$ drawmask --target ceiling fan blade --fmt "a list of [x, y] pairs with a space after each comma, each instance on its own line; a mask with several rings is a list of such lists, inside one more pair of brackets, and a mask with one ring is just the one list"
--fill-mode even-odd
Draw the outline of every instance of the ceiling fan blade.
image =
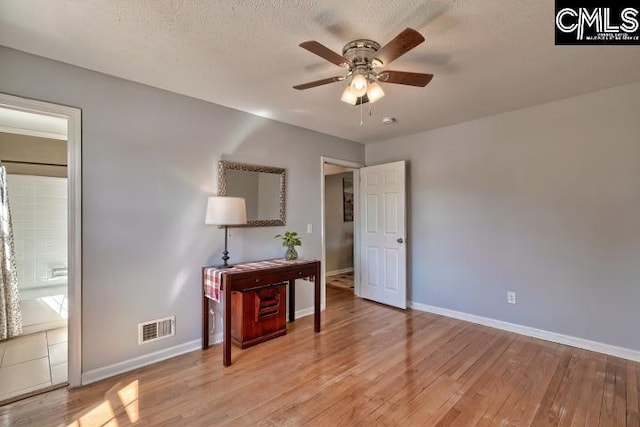
[[375, 58], [380, 61], [383, 65], [387, 65], [420, 44], [426, 40], [420, 33], [415, 30], [410, 28], [407, 28], [384, 46], [376, 53]]
[[293, 88], [299, 90], [303, 90], [335, 82], [343, 80], [343, 77], [332, 77], [324, 79], [293, 86]]
[[316, 41], [307, 41], [300, 44], [299, 46], [321, 57], [326, 60], [335, 64], [341, 67], [349, 67], [352, 63], [337, 53]]
[[410, 72], [394, 71], [388, 70], [390, 71], [384, 71], [379, 74], [378, 80], [386, 83], [390, 83], [424, 87], [432, 80], [433, 76], [432, 74], [415, 73]]

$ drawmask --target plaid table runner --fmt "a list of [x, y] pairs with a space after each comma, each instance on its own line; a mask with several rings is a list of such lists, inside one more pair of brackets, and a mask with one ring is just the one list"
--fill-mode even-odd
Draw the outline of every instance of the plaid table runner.
[[[219, 303], [221, 299], [221, 286], [223, 274], [232, 274], [247, 271], [265, 269], [295, 264], [305, 263], [311, 261], [307, 259], [288, 260], [282, 259], [274, 259], [262, 261], [252, 262], [236, 264], [232, 267], [223, 269], [212, 267], [208, 267], [204, 268], [204, 284], [203, 282], [205, 296]], [[300, 277], [298, 278], [312, 281], [316, 280], [314, 276]]]

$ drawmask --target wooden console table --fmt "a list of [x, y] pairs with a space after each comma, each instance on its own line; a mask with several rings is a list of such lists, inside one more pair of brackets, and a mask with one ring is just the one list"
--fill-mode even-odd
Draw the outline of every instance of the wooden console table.
[[204, 267], [202, 273], [203, 284], [202, 313], [202, 350], [209, 348], [209, 325], [208, 312], [210, 299], [219, 302], [222, 296], [223, 318], [223, 366], [231, 366], [231, 291], [245, 291], [271, 284], [285, 281], [289, 283], [289, 322], [295, 322], [295, 279], [301, 279], [312, 278], [314, 282], [314, 332], [321, 332], [320, 315], [320, 284], [321, 278], [320, 261], [302, 259], [290, 261], [282, 259], [269, 260], [238, 264], [231, 268], [219, 269], [212, 267]]

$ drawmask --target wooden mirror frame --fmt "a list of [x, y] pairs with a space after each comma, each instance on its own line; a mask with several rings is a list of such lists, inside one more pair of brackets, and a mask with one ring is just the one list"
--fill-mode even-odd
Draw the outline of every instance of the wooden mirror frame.
[[279, 202], [280, 206], [280, 218], [274, 219], [266, 219], [248, 220], [247, 224], [239, 225], [231, 225], [228, 227], [255, 227], [282, 226], [286, 225], [286, 169], [267, 166], [246, 164], [221, 160], [218, 163], [218, 196], [226, 196], [227, 174], [227, 170], [236, 170], [250, 172], [256, 172], [278, 174], [280, 178]]

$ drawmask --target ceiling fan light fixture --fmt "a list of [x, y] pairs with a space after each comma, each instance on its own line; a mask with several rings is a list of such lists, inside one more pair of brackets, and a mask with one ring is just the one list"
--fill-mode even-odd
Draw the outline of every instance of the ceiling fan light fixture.
[[[425, 87], [433, 78], [431, 74], [389, 70], [385, 68], [394, 61], [425, 41], [424, 37], [418, 32], [411, 28], [406, 28], [384, 46], [370, 39], [357, 39], [345, 44], [340, 54], [313, 40], [300, 43], [300, 47], [334, 64], [349, 69], [341, 76], [331, 77], [293, 86], [297, 90], [304, 90], [340, 81], [346, 81], [349, 85], [343, 90], [341, 101], [351, 105], [362, 105], [369, 102], [374, 103], [386, 95], [379, 83], [388, 83], [419, 87]], [[363, 110], [360, 110], [362, 120]]]
[[374, 103], [385, 95], [383, 89], [378, 83], [374, 82], [368, 85], [366, 93], [369, 100], [369, 102]]
[[341, 99], [341, 101], [351, 105], [356, 105], [357, 102], [359, 97], [353, 92], [351, 86], [347, 86], [343, 92]]
[[353, 76], [350, 86], [354, 94], [359, 97], [364, 95], [367, 91], [367, 79], [363, 74], [359, 73]]

